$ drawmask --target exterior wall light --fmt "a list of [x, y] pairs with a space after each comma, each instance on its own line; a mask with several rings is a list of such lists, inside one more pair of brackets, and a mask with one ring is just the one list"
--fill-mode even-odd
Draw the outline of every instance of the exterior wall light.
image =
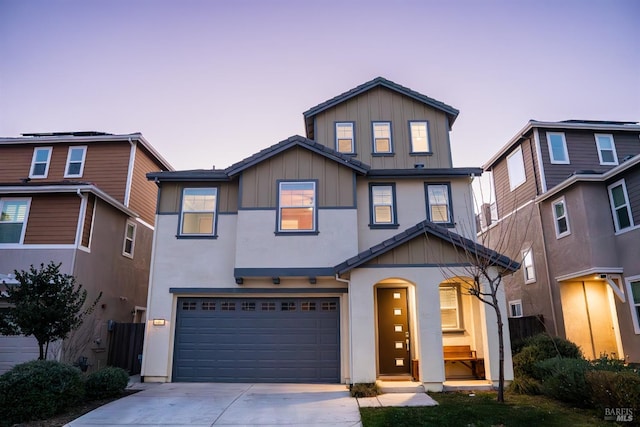
[[165, 319], [153, 319], [153, 325], [156, 326], [165, 326]]

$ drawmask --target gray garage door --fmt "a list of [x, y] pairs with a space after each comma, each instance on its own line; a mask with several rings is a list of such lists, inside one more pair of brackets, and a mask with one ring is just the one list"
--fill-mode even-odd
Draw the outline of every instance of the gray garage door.
[[178, 302], [173, 371], [173, 382], [297, 382], [336, 383], [340, 380], [339, 347], [339, 307], [338, 298], [179, 298]]

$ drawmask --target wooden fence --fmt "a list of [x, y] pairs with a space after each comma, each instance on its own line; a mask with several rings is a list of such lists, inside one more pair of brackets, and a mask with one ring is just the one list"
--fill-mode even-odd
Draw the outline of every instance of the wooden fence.
[[107, 364], [110, 366], [120, 367], [128, 371], [130, 375], [135, 375], [141, 373], [141, 361], [144, 335], [145, 323], [115, 323], [111, 332]]

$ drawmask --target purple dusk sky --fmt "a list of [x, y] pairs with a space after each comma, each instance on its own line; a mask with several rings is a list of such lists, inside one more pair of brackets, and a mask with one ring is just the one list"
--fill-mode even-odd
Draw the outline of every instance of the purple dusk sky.
[[568, 119], [640, 121], [640, 1], [634, 0], [410, 1], [271, 1], [45, 0], [0, 0], [0, 136], [17, 136], [21, 133], [90, 130], [118, 133], [141, 132], [176, 169], [222, 168], [290, 136], [304, 133], [303, 111], [379, 75], [460, 109], [451, 137], [455, 167], [480, 166], [531, 119], [554, 121]]

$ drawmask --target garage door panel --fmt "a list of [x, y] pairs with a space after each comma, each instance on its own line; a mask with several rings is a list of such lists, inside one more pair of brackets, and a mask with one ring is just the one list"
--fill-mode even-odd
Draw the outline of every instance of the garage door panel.
[[173, 377], [173, 381], [272, 382], [339, 382], [339, 315], [338, 298], [181, 298], [178, 301]]

